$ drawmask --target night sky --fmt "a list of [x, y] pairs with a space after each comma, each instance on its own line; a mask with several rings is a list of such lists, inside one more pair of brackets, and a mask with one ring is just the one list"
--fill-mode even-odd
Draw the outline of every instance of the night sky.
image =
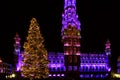
[[[4, 2], [2, 2], [0, 4], [0, 40], [0, 55], [2, 58], [4, 62], [13, 63], [13, 56], [14, 46], [13, 48], [14, 40], [15, 33], [18, 32], [21, 38], [21, 46], [22, 46], [24, 42], [27, 35], [27, 31], [29, 28], [30, 21], [32, 17], [35, 17], [39, 23], [41, 32], [45, 40], [45, 46], [48, 51], [64, 52], [63, 51], [63, 46], [61, 42], [62, 15], [63, 11], [64, 4], [64, 0], [48, 0], [30, 1], [26, 2], [22, 1], [18, 1], [18, 0], [13, 2], [11, 0]], [[120, 53], [120, 40], [119, 36], [120, 32], [119, 26], [120, 28], [120, 14], [119, 10], [120, 6], [118, 2], [114, 2], [114, 0], [77, 0], [77, 12], [79, 16], [79, 19], [81, 23], [81, 35], [82, 37], [80, 41], [81, 43], [81, 51], [82, 53], [95, 52], [104, 52], [105, 44], [105, 43], [108, 38], [111, 42], [112, 56], [115, 63], [116, 59]]]

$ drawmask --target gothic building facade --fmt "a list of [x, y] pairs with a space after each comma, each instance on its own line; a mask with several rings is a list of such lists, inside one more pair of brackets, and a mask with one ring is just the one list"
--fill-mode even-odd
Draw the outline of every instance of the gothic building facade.
[[[64, 48], [64, 52], [57, 52], [59, 53], [53, 52], [48, 52], [49, 66], [49, 70], [50, 72], [49, 77], [64, 77], [81, 78], [106, 78], [109, 76], [111, 69], [111, 62], [110, 64], [111, 52], [110, 45], [111, 45], [109, 40], [106, 41], [105, 47], [105, 51], [101, 53], [84, 53], [80, 52], [80, 41], [81, 37], [80, 33], [81, 29], [80, 26], [81, 24], [79, 20], [78, 21], [78, 16], [76, 13], [76, 0], [64, 0], [64, 11], [62, 15], [62, 28], [61, 33], [63, 46]], [[15, 63], [16, 63], [16, 71], [20, 71], [22, 57], [21, 57], [20, 44], [20, 39], [18, 35], [18, 33], [15, 37], [15, 45], [14, 43], [15, 51], [16, 59], [17, 59]]]

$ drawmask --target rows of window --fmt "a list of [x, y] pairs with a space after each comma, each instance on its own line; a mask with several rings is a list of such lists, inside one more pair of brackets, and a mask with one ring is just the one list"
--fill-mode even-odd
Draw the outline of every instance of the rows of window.
[[56, 59], [52, 60], [54, 59], [49, 59], [49, 63], [64, 63], [64, 59]]
[[49, 77], [64, 77], [66, 75], [62, 74], [49, 74]]
[[80, 74], [80, 78], [104, 78], [108, 77], [108, 74]]
[[49, 67], [49, 71], [58, 72], [66, 71], [66, 68], [64, 67]]
[[85, 59], [90, 60], [105, 60], [106, 58], [106, 56], [101, 57], [99, 56], [92, 56], [94, 57], [88, 56], [83, 56], [79, 57], [83, 60]]
[[[79, 70], [81, 72], [108, 72], [109, 70], [105, 67], [80, 67]], [[53, 72], [59, 72], [66, 71], [66, 68], [64, 67], [49, 67], [49, 70]], [[68, 66], [68, 71], [77, 71], [78, 67], [76, 66]]]
[[80, 71], [83, 72], [102, 72], [107, 71], [109, 70], [105, 67], [101, 66], [96, 66], [94, 67], [92, 66], [87, 67], [87, 66], [82, 67], [84, 66], [80, 67]]
[[[80, 61], [81, 65], [83, 63], [97, 63], [95, 64], [100, 63], [106, 63], [108, 61], [104, 60], [82, 60]], [[49, 62], [52, 63], [64, 63], [64, 59], [56, 59], [52, 60], [54, 59], [49, 59]]]
[[52, 55], [48, 55], [48, 58], [51, 59], [58, 58], [59, 59], [63, 59], [64, 57], [64, 55], [59, 55], [55, 56], [57, 55], [50, 56]]
[[[80, 61], [81, 64], [87, 64], [85, 65], [92, 64], [108, 64], [106, 62], [108, 61]], [[51, 64], [54, 63], [59, 64], [57, 63], [64, 64], [64, 60], [49, 60], [50, 65]], [[120, 66], [120, 65], [119, 64], [119, 66]]]
[[[106, 60], [106, 56], [82, 56], [81, 54], [80, 59], [83, 60]], [[64, 55], [48, 55], [48, 58], [51, 59], [64, 59]], [[68, 51], [68, 46], [67, 49]], [[69, 50], [71, 50], [70, 48]], [[62, 54], [62, 53], [61, 52], [61, 54]]]
[[68, 66], [68, 71], [77, 71], [77, 68], [79, 67], [75, 66]]
[[102, 60], [82, 60], [79, 62], [84, 63], [106, 63], [108, 61]]

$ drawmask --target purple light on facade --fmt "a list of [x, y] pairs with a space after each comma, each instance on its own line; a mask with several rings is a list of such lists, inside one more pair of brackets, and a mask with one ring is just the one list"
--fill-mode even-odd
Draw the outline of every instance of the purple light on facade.
[[90, 78], [89, 74], [86, 74], [85, 76], [86, 78]]
[[[104, 53], [100, 54], [81, 54], [80, 61], [81, 61], [79, 69], [80, 72], [88, 73], [88, 72], [92, 73], [96, 72], [99, 74], [81, 74], [80, 77], [83, 78], [81, 77], [86, 78], [94, 78], [92, 77], [97, 78], [103, 78], [108, 77], [104, 74], [101, 74], [101, 72], [105, 72], [109, 73], [111, 70], [110, 66], [108, 64], [109, 59], [108, 58], [106, 54]], [[65, 53], [58, 54], [57, 52], [57, 56], [55, 53], [54, 55], [52, 54], [50, 55], [49, 53], [49, 61], [50, 59], [49, 67], [52, 72], [62, 72], [62, 71], [66, 71], [64, 63], [64, 58], [63, 54]], [[69, 71], [74, 70], [75, 72], [77, 68], [75, 67], [77, 66], [73, 66], [72, 69], [70, 65], [68, 68]], [[52, 77], [53, 75], [56, 77], [59, 77], [58, 74], [58, 73], [56, 75], [56, 76], [53, 74], [52, 73]], [[64, 75], [60, 74], [60, 77], [61, 77]]]
[[54, 78], [56, 75], [57, 74], [53, 74]]
[[61, 74], [61, 76], [64, 76], [64, 74]]
[[17, 70], [15, 71], [21, 71], [22, 61], [22, 55], [20, 54], [18, 54], [18, 61], [17, 66], [16, 64]]
[[64, 74], [49, 74], [49, 77], [64, 77]]
[[49, 67], [64, 67], [64, 65], [62, 64], [49, 64]]
[[50, 77], [53, 75], [49, 74], [49, 78]]
[[81, 74], [80, 77], [83, 78], [84, 76], [85, 75]]
[[60, 76], [60, 74], [57, 74], [57, 76]]
[[108, 76], [108, 74], [104, 75], [107, 76]]
[[106, 66], [106, 64], [97, 64], [93, 65], [89, 64], [84, 64], [83, 66], [83, 64], [80, 66], [89, 67], [94, 67], [99, 66], [97, 67]]
[[109, 68], [108, 70], [110, 73], [111, 69], [111, 68]]

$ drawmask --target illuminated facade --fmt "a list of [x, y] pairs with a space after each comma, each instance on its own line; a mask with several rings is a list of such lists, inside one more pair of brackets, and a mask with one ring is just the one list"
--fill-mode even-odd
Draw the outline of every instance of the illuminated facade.
[[81, 53], [80, 50], [80, 37], [81, 39], [80, 30], [81, 32], [80, 25], [81, 25], [79, 20], [78, 19], [78, 15], [76, 13], [76, 0], [64, 0], [64, 13], [62, 15], [62, 28], [61, 32], [62, 40], [64, 48], [64, 53], [59, 53], [49, 52], [48, 59], [49, 57], [50, 65], [49, 63], [50, 75], [48, 76], [53, 77], [65, 77], [80, 78], [107, 78], [109, 76], [111, 69], [111, 62], [110, 64], [111, 52], [110, 45], [111, 45], [109, 40], [106, 41], [105, 48], [105, 52], [99, 53]]
[[[106, 41], [105, 48], [105, 52], [99, 53], [81, 53], [80, 50], [80, 37], [81, 39], [80, 30], [81, 32], [80, 25], [81, 25], [79, 20], [78, 19], [78, 15], [76, 13], [76, 0], [64, 0], [64, 13], [62, 15], [62, 28], [61, 32], [62, 40], [64, 48], [64, 52], [56, 52], [58, 53], [52, 52], [48, 52], [49, 66], [49, 70], [50, 72], [49, 77], [64, 77], [81, 78], [107, 78], [109, 75], [111, 71], [111, 65], [110, 61], [111, 57], [111, 52], [110, 45], [111, 45], [109, 40]], [[15, 51], [15, 55], [16, 55], [18, 60], [14, 60], [18, 62], [16, 62], [16, 70], [19, 71], [22, 63], [21, 62], [22, 58], [20, 54], [20, 39], [18, 35], [16, 35], [15, 40], [15, 45], [14, 43]]]

